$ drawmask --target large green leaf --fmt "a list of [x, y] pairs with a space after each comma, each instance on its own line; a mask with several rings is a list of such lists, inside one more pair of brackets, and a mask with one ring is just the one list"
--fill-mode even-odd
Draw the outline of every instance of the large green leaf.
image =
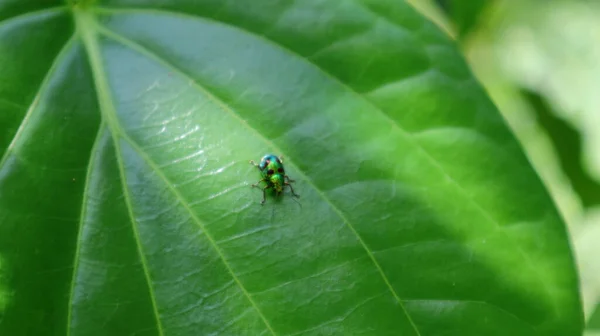
[[[0, 149], [0, 335], [217, 335], [580, 335], [582, 321], [577, 282], [565, 228], [543, 186], [515, 140], [447, 37], [402, 2], [377, 0], [313, 1], [161, 1], [111, 0], [69, 5], [42, 0], [0, 1]], [[249, 186], [260, 178], [248, 161], [269, 152], [285, 155], [286, 168], [302, 198], [297, 203], [288, 195], [260, 206], [261, 192]]]

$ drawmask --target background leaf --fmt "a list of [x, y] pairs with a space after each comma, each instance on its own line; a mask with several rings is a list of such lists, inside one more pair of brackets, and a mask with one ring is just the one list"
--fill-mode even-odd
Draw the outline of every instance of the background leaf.
[[571, 185], [574, 190], [580, 198], [583, 207], [590, 208], [600, 205], [600, 183], [596, 181], [584, 167], [583, 163], [585, 162], [582, 156], [582, 136], [572, 125], [556, 116], [556, 112], [552, 111], [548, 103], [544, 98], [537, 94], [528, 90], [524, 89], [520, 91], [533, 108], [537, 120], [540, 126], [547, 132], [558, 157], [562, 169], [568, 178]]
[[[2, 3], [7, 14], [0, 22], [0, 71], [4, 80], [0, 90], [6, 136], [0, 168], [0, 254], [5, 304], [0, 322], [0, 334], [92, 335], [97, 334], [176, 335], [218, 334], [247, 335], [356, 334], [389, 335], [580, 334], [582, 320], [576, 277], [564, 225], [520, 147], [448, 38], [404, 3], [369, 0], [334, 3], [256, 1], [250, 7], [239, 2], [131, 1], [48, 6], [48, 2]], [[248, 186], [260, 177], [248, 162], [268, 152], [285, 155], [287, 173], [295, 180], [301, 203], [296, 203], [288, 196], [259, 205], [261, 193]]]

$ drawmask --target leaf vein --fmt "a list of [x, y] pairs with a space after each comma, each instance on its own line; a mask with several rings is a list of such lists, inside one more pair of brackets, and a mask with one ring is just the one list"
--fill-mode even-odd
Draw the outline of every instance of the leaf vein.
[[91, 149], [91, 154], [89, 159], [84, 188], [80, 213], [78, 233], [73, 264], [73, 271], [68, 301], [67, 326], [66, 335], [70, 336], [71, 332], [71, 328], [73, 308], [73, 298], [75, 290], [75, 285], [81, 259], [80, 260], [81, 245], [84, 225], [88, 207], [86, 206], [89, 199], [89, 190], [92, 173], [92, 168], [97, 158], [98, 152], [98, 147], [101, 141], [102, 135], [105, 130], [104, 123], [99, 128], [94, 142]]
[[75, 39], [75, 34], [71, 38], [66, 41], [64, 46], [57, 54], [41, 83], [33, 99], [28, 108], [26, 113], [13, 138], [9, 144], [0, 160], [0, 172], [2, 170], [24, 130], [30, 122], [31, 119], [44, 91], [50, 80], [52, 75], [69, 50]]
[[44, 16], [48, 15], [57, 14], [67, 10], [69, 8], [64, 5], [62, 6], [51, 7], [33, 11], [23, 13], [0, 20], [0, 27], [11, 23], [20, 20], [26, 20], [38, 16]]

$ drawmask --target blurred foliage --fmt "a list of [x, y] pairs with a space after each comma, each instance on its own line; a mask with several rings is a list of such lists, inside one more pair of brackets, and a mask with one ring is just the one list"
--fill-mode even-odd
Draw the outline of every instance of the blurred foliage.
[[583, 139], [579, 130], [564, 119], [558, 116], [546, 99], [538, 93], [526, 89], [520, 90], [524, 97], [532, 107], [536, 115], [536, 119], [541, 127], [548, 135], [559, 161], [560, 167], [567, 177], [571, 184], [574, 191], [579, 197], [584, 208], [594, 207], [600, 205], [600, 183], [591, 176], [588, 171], [583, 165], [582, 150]]
[[588, 327], [593, 330], [597, 330], [600, 331], [600, 304], [596, 305], [596, 306], [594, 314], [590, 317], [588, 323]]
[[490, 1], [446, 0], [412, 0], [411, 3], [456, 38], [469, 59], [471, 67], [490, 94], [522, 144], [560, 209], [568, 224], [579, 267], [584, 308], [588, 321], [588, 335], [600, 335], [600, 312], [598, 308], [600, 300], [600, 247], [597, 243], [600, 239], [600, 132], [596, 131], [600, 123], [600, 81], [600, 43], [600, 3], [587, 0], [502, 0]]

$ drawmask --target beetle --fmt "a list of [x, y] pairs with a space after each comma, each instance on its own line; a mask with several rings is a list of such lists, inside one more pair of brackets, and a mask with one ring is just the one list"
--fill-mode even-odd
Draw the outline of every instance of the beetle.
[[288, 186], [290, 188], [292, 195], [299, 198], [300, 196], [296, 194], [291, 184], [296, 181], [289, 178], [289, 176], [285, 174], [285, 170], [283, 164], [283, 157], [278, 157], [272, 154], [266, 154], [261, 160], [259, 164], [257, 164], [251, 160], [250, 163], [259, 169], [262, 179], [251, 186], [254, 187], [259, 187], [260, 182], [265, 182], [266, 186], [262, 188], [263, 192], [263, 200], [261, 201], [261, 205], [265, 203], [266, 199], [266, 191], [270, 189], [274, 190], [277, 196], [282, 195], [284, 187]]

